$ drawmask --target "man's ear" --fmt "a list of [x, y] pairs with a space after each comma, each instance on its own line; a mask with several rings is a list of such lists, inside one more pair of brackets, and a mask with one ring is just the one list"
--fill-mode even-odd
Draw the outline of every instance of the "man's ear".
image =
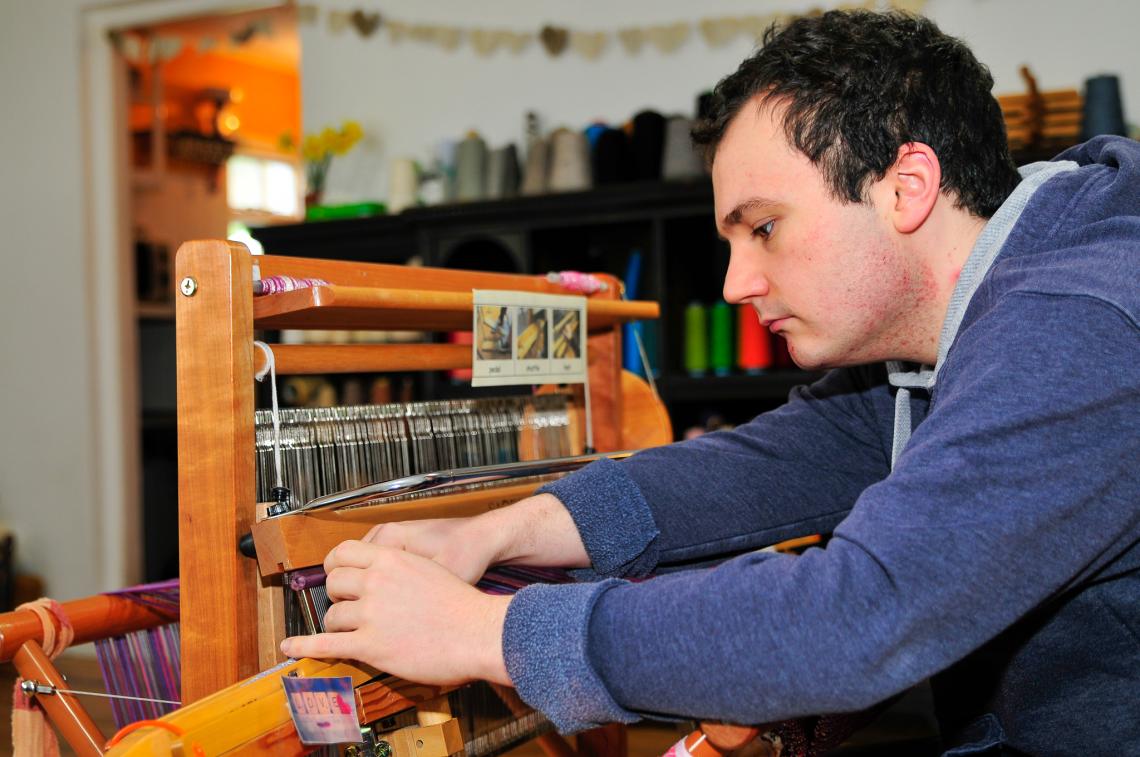
[[916, 141], [900, 146], [897, 160], [885, 177], [893, 188], [895, 198], [892, 211], [892, 220], [897, 231], [906, 234], [912, 233], [922, 226], [931, 213], [940, 194], [941, 171], [939, 161], [934, 151], [927, 145]]

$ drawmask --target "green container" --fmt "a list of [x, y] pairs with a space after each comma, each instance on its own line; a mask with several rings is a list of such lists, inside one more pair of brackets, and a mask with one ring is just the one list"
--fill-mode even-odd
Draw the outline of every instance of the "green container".
[[710, 364], [715, 375], [721, 376], [728, 375], [731, 371], [733, 364], [733, 308], [723, 300], [716, 303], [711, 310], [709, 354], [710, 358]]
[[386, 213], [387, 209], [383, 203], [369, 202], [335, 205], [313, 205], [306, 208], [306, 221], [333, 220], [374, 216]]
[[687, 306], [685, 312], [685, 326], [684, 335], [685, 341], [684, 360], [685, 368], [691, 375], [696, 376], [704, 375], [708, 369], [708, 328], [707, 309], [699, 303], [694, 302]]

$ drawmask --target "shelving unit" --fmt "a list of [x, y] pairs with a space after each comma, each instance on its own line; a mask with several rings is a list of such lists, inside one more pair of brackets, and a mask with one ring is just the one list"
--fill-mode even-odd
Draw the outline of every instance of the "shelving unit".
[[141, 320], [150, 320], [169, 321], [173, 322], [175, 314], [173, 303], [161, 303], [139, 302], [136, 305], [136, 317]]
[[679, 374], [662, 377], [657, 382], [659, 391], [666, 402], [703, 401], [713, 394], [719, 398], [731, 401], [783, 401], [794, 387], [818, 378], [822, 375], [798, 370], [776, 370], [753, 375], [745, 374], [733, 374], [726, 376], [705, 376], [695, 377]]
[[[648, 182], [609, 186], [587, 191], [408, 209], [400, 215], [264, 227], [252, 231], [268, 252], [280, 255], [327, 259], [334, 249], [339, 259], [402, 264], [415, 257], [428, 266], [530, 274], [569, 269], [606, 272], [622, 279], [633, 251], [642, 253], [642, 274], [637, 298], [659, 302], [662, 310], [651, 360], [658, 369], [658, 389], [668, 406], [677, 433], [713, 414], [735, 424], [784, 402], [791, 387], [815, 377], [794, 369], [776, 369], [756, 375], [737, 374], [691, 378], [684, 370], [684, 309], [692, 300], [710, 305], [719, 300], [729, 257], [728, 246], [718, 239], [713, 218], [713, 195], [710, 182], [704, 179], [690, 182]], [[464, 392], [439, 373], [421, 388], [429, 397], [455, 396]]]

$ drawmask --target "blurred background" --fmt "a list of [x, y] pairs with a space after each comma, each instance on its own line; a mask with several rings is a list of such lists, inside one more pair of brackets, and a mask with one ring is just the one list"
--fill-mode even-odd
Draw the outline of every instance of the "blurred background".
[[[56, 1], [0, 3], [0, 90], [3, 156], [0, 210], [4, 268], [0, 280], [0, 522], [10, 553], [0, 580], [5, 605], [17, 595], [79, 596], [176, 573], [176, 464], [172, 256], [185, 239], [226, 236], [275, 253], [527, 272], [597, 269], [622, 276], [631, 295], [662, 302], [662, 320], [640, 327], [647, 360], [630, 353], [626, 364], [656, 379], [679, 436], [739, 422], [782, 401], [791, 385], [806, 379], [738, 310], [718, 301], [727, 252], [715, 237], [710, 183], [682, 138], [708, 90], [753, 50], [760, 30], [779, 17], [838, 4], [774, 0], [637, 0], [565, 2], [357, 0], [353, 2], [267, 3], [215, 0]], [[992, 70], [1018, 160], [1046, 158], [1090, 133], [1129, 133], [1129, 106], [1140, 102], [1140, 68], [1133, 36], [1140, 27], [1140, 5], [1123, 1], [912, 0], [893, 5], [924, 13], [969, 44]], [[290, 404], [323, 404], [463, 395], [462, 376], [388, 376], [301, 381], [282, 388]]]

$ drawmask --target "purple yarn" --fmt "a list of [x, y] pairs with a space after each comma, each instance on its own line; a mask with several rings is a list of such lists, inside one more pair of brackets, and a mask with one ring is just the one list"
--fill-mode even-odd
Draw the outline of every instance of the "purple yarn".
[[299, 278], [281, 275], [275, 275], [254, 281], [254, 296], [260, 296], [319, 286], [328, 286], [329, 282], [316, 278]]

